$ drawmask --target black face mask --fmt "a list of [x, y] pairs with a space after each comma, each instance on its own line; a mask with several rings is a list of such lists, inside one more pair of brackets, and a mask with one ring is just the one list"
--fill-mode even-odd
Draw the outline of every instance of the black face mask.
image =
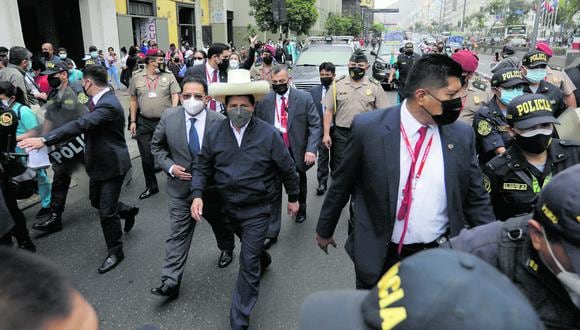
[[221, 71], [226, 71], [229, 67], [229, 59], [223, 59], [218, 65], [218, 69]]
[[322, 85], [327, 88], [332, 84], [333, 78], [331, 77], [321, 77], [320, 80]]
[[426, 92], [430, 95], [441, 104], [442, 110], [442, 114], [438, 115], [432, 115], [426, 108], [422, 107], [422, 109], [430, 115], [433, 119], [436, 124], [440, 126], [451, 124], [457, 120], [463, 107], [462, 100], [460, 97], [449, 100], [441, 101], [428, 92]]
[[354, 68], [349, 68], [349, 74], [351, 78], [351, 79], [356, 81], [360, 80], [364, 77], [365, 73], [365, 70], [361, 68], [357, 67], [352, 67]]
[[48, 59], [49, 57], [50, 59], [50, 53], [48, 52], [42, 52], [42, 55], [43, 57]]
[[438, 51], [441, 51], [439, 52], [443, 51], [443, 46], [439, 46], [437, 47]]
[[282, 84], [272, 84], [272, 87], [273, 91], [279, 95], [285, 95], [288, 90], [288, 84], [286, 83]]
[[538, 134], [530, 137], [525, 137], [520, 135], [516, 135], [514, 140], [517, 145], [523, 150], [535, 154], [540, 154], [546, 150], [550, 146], [553, 136], [549, 135]]
[[273, 62], [273, 58], [271, 57], [264, 57], [263, 60], [264, 64], [269, 65], [271, 65]]
[[179, 63], [180, 61], [180, 59], [179, 58], [175, 58], [172, 60], [176, 63]]
[[413, 50], [406, 50], [405, 53], [407, 55], [412, 55], [413, 54]]
[[50, 87], [56, 89], [61, 85], [61, 81], [59, 77], [48, 77], [47, 81]]

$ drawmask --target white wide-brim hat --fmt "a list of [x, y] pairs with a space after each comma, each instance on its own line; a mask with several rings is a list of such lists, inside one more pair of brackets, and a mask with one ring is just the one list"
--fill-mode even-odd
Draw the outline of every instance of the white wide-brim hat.
[[250, 71], [244, 69], [228, 70], [228, 83], [214, 83], [209, 86], [209, 95], [219, 102], [225, 103], [225, 96], [248, 95], [253, 95], [256, 101], [258, 101], [268, 94], [270, 90], [269, 82], [265, 81], [251, 81]]

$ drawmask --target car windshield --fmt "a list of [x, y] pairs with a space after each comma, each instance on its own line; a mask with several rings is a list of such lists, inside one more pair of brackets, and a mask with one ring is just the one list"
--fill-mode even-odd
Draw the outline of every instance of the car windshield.
[[399, 49], [402, 46], [399, 44], [389, 44], [383, 43], [380, 48], [378, 54], [381, 55], [389, 55], [398, 53]]
[[314, 66], [318, 67], [322, 62], [330, 62], [338, 66], [343, 65], [347, 65], [352, 54], [352, 48], [349, 46], [316, 46], [305, 49], [300, 55], [297, 61], [296, 66]]

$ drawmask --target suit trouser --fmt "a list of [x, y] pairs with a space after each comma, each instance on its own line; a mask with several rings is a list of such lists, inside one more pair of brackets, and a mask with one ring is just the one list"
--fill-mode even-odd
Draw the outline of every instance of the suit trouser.
[[351, 133], [350, 128], [334, 127], [332, 134], [332, 144], [330, 154], [331, 152], [330, 168], [333, 176], [339, 166], [343, 158], [344, 151], [347, 144], [350, 139]]
[[11, 232], [2, 237], [0, 244], [11, 245], [12, 243], [11, 235], [16, 239], [18, 243], [22, 243], [26, 241], [30, 240], [29, 233], [26, 226], [26, 219], [22, 211], [19, 209], [17, 201], [14, 197], [7, 193], [5, 185], [2, 182], [2, 193], [7, 208], [11, 216], [14, 223]]
[[[167, 284], [173, 286], [180, 284], [185, 268], [196, 223], [191, 216], [190, 208], [192, 201], [192, 197], [181, 198], [169, 197], [168, 203], [170, 216], [170, 233], [165, 245], [165, 257], [162, 268], [162, 281]], [[212, 227], [219, 248], [223, 251], [233, 251], [234, 247], [234, 239], [233, 232], [228, 227], [220, 205], [213, 205], [204, 198], [204, 217]]]
[[272, 214], [271, 204], [260, 206], [254, 206], [245, 208], [240, 210], [226, 208], [226, 214], [231, 220], [232, 228], [241, 241], [241, 249], [239, 261], [240, 267], [235, 289], [234, 288], [230, 313], [230, 323], [232, 329], [246, 329], [249, 324], [249, 317], [258, 299], [261, 270], [261, 266], [267, 253], [263, 248], [263, 243], [266, 235], [269, 219]]
[[158, 183], [156, 177], [155, 165], [154, 158], [151, 152], [151, 146], [150, 144], [156, 127], [159, 120], [149, 119], [138, 115], [138, 127], [135, 138], [137, 141], [139, 151], [141, 158], [143, 171], [145, 179], [146, 187], [151, 190], [158, 190]]
[[329, 173], [330, 150], [321, 142], [318, 148], [318, 160], [317, 175], [318, 185], [327, 185]]
[[131, 209], [131, 207], [119, 201], [124, 175], [122, 175], [106, 180], [96, 180], [91, 178], [89, 185], [89, 196], [92, 206], [98, 209], [101, 221], [101, 226], [108, 250], [109, 254], [115, 253], [122, 249], [122, 244], [121, 239], [122, 235], [121, 224], [119, 215], [124, 213]]
[[52, 163], [52, 167], [54, 172], [53, 181], [51, 191], [51, 200], [50, 207], [52, 211], [60, 214], [64, 212], [67, 196], [72, 178], [73, 173], [84, 163], [84, 152], [76, 155], [71, 160], [65, 160], [62, 164]]
[[[272, 215], [269, 222], [266, 237], [271, 238], [277, 238], [279, 234], [281, 229], [282, 217], [282, 185], [280, 182], [278, 189], [277, 197], [273, 200], [272, 205]], [[306, 214], [307, 185], [307, 176], [306, 172], [297, 171], [299, 175], [300, 189], [298, 198], [299, 204], [299, 214]]]

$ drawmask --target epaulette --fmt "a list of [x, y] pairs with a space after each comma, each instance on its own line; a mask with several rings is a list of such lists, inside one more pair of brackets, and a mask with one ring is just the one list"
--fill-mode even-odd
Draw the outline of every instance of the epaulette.
[[504, 154], [503, 154], [496, 156], [488, 162], [485, 166], [492, 170], [494, 170], [507, 165], [510, 161], [511, 159], [511, 155], [506, 155], [505, 151]]
[[380, 82], [373, 77], [369, 77], [369, 80], [370, 82], [380, 86]]
[[547, 65], [553, 70], [559, 71], [563, 71], [561, 67], [551, 65]]
[[580, 145], [580, 141], [564, 139], [562, 139], [558, 141], [558, 144], [564, 147], [579, 147]]
[[342, 75], [344, 76], [341, 76], [335, 79], [335, 82], [337, 82], [347, 77], [347, 75]]

